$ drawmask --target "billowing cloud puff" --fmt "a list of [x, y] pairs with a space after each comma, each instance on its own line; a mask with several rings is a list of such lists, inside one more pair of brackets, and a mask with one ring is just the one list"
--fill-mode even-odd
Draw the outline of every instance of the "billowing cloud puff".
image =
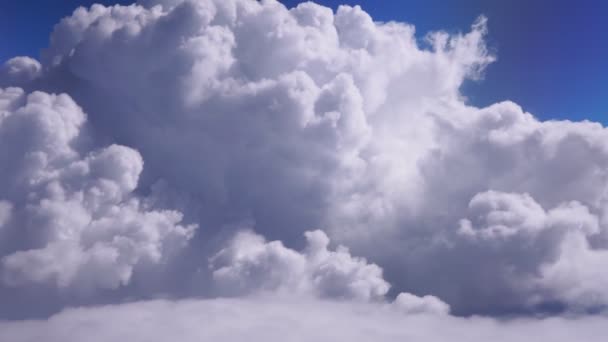
[[[352, 256], [347, 248], [339, 245], [334, 252], [328, 249], [330, 241], [324, 232], [318, 230], [305, 232], [307, 245], [301, 253], [286, 247], [279, 241], [266, 242], [264, 238], [250, 231], [241, 231], [231, 241], [228, 246], [222, 249], [209, 260], [213, 278], [220, 295], [274, 295], [296, 297], [347, 300], [353, 300], [357, 302], [384, 302], [390, 286], [383, 278], [382, 269], [376, 265], [368, 263], [365, 259]], [[400, 312], [410, 314], [429, 314], [444, 315], [449, 313], [451, 307], [438, 298], [430, 295], [419, 297], [409, 293], [400, 293], [392, 304]]]
[[[2, 245], [4, 278], [8, 284], [43, 283], [61, 287], [122, 288], [139, 266], [165, 267], [164, 256], [191, 237], [194, 225], [201, 226], [179, 259], [170, 264], [170, 282], [154, 295], [213, 295], [219, 286], [230, 295], [272, 290], [365, 300], [381, 297], [398, 295], [394, 306], [408, 312], [446, 312], [448, 303], [456, 314], [496, 314], [560, 310], [596, 310], [608, 304], [602, 267], [608, 247], [606, 231], [606, 190], [608, 183], [608, 129], [592, 122], [540, 121], [509, 100], [480, 109], [469, 105], [459, 89], [467, 79], [478, 79], [494, 57], [485, 46], [486, 20], [481, 16], [466, 34], [429, 33], [423, 41], [416, 39], [413, 26], [397, 22], [377, 23], [359, 7], [340, 6], [336, 11], [307, 2], [289, 10], [276, 1], [218, 0], [149, 0], [130, 6], [80, 8], [57, 24], [40, 62], [25, 58], [11, 59], [2, 70], [0, 84], [19, 84], [28, 92], [68, 93], [89, 115], [86, 128], [83, 112], [65, 95], [31, 94], [27, 100], [20, 89], [8, 88], [0, 95], [2, 140], [0, 176], [0, 232], [9, 236]], [[234, 222], [250, 221], [256, 233], [235, 233]], [[308, 246], [301, 246], [301, 234], [318, 226], [324, 231], [307, 233]], [[116, 297], [139, 297], [138, 291], [126, 291]], [[328, 248], [329, 241], [349, 247]]]
[[178, 247], [190, 238], [195, 227], [179, 225], [182, 217], [180, 212], [148, 210], [139, 198], [132, 195], [143, 167], [143, 162], [139, 153], [128, 147], [113, 145], [82, 154], [88, 144], [86, 134], [82, 134], [86, 118], [81, 109], [66, 94], [54, 95], [38, 92], [27, 95], [19, 88], [8, 88], [0, 91], [0, 165], [0, 225], [3, 241], [0, 246], [2, 281], [9, 286], [20, 286], [32, 283], [46, 283], [57, 288], [75, 288], [80, 291], [88, 292], [96, 288], [114, 288], [128, 283], [136, 266], [143, 263], [159, 263], [168, 250]]
[[409, 293], [400, 293], [396, 298], [393, 304], [395, 306], [402, 312], [410, 314], [429, 314], [444, 315], [449, 313], [450, 309], [449, 305], [434, 296], [428, 295], [421, 297], [416, 296]]
[[238, 234], [227, 247], [223, 249], [211, 259], [214, 279], [223, 291], [251, 292], [256, 290], [311, 294], [322, 297], [341, 298], [349, 298], [361, 300], [379, 299], [389, 291], [389, 285], [382, 277], [382, 270], [376, 265], [370, 264], [364, 259], [353, 257], [345, 247], [341, 246], [335, 251], [328, 250], [329, 240], [326, 234], [318, 230], [304, 233], [308, 244], [303, 254], [287, 248], [279, 241], [265, 242], [262, 237], [251, 232], [243, 232]]
[[564, 203], [553, 209], [546, 211], [527, 194], [503, 193], [491, 191], [475, 195], [469, 205], [469, 219], [462, 219], [459, 232], [467, 241], [468, 248], [483, 250], [484, 257], [489, 259], [507, 284], [530, 304], [551, 298], [569, 303], [575, 306], [579, 305], [591, 307], [600, 306], [607, 301], [606, 292], [597, 287], [603, 278], [601, 268], [596, 267], [605, 259], [606, 251], [591, 247], [590, 241], [598, 241], [600, 230], [598, 218], [586, 207], [577, 202]]
[[14, 86], [23, 84], [32, 81], [41, 74], [41, 64], [36, 60], [30, 57], [21, 56], [12, 58], [4, 63], [0, 68], [0, 87], [8, 85], [12, 85]]

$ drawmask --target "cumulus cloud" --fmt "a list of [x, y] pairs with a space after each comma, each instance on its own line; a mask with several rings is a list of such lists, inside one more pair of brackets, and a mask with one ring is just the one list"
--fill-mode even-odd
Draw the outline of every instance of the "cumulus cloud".
[[393, 304], [395, 306], [402, 312], [410, 314], [427, 314], [444, 315], [449, 313], [450, 309], [449, 305], [434, 296], [428, 295], [421, 297], [416, 296], [409, 293], [400, 293], [396, 298]]
[[[263, 237], [250, 231], [241, 231], [231, 240], [227, 247], [222, 249], [210, 259], [210, 266], [213, 271], [212, 275], [220, 295], [237, 296], [249, 295], [264, 296], [274, 299], [278, 296], [302, 298], [314, 298], [360, 302], [387, 303], [385, 296], [391, 287], [383, 278], [382, 269], [377, 265], [368, 263], [365, 259], [352, 256], [347, 248], [340, 245], [333, 251], [329, 249], [330, 240], [324, 232], [317, 230], [303, 233], [308, 243], [301, 253], [288, 248], [279, 241], [266, 242]], [[402, 313], [447, 315], [450, 310], [450, 306], [434, 296], [428, 295], [421, 297], [408, 293], [400, 293], [391, 305]]]
[[605, 292], [596, 287], [603, 279], [601, 268], [596, 267], [605, 259], [606, 252], [601, 249], [593, 248], [589, 242], [597, 239], [600, 232], [599, 220], [587, 207], [577, 202], [569, 202], [545, 211], [530, 195], [491, 191], [475, 195], [469, 204], [469, 219], [462, 219], [459, 232], [467, 241], [469, 248], [483, 249], [485, 258], [491, 258], [494, 267], [499, 268], [504, 282], [509, 282], [511, 287], [519, 292], [519, 296], [530, 302], [552, 298], [566, 302], [574, 306], [601, 306], [606, 303]]
[[[0, 73], [0, 85], [21, 85], [0, 92], [0, 163], [0, 203], [0, 226], [3, 275], [6, 285], [37, 283], [62, 288], [117, 289], [119, 298], [140, 296], [137, 290], [121, 292], [139, 268], [170, 268], [170, 274], [156, 279], [170, 284], [153, 294], [213, 296], [218, 288], [233, 296], [262, 291], [307, 293], [319, 298], [338, 297], [362, 300], [396, 296], [395, 306], [406, 312], [447, 312], [448, 304], [456, 314], [498, 314], [547, 311], [547, 307], [581, 311], [597, 310], [608, 304], [605, 276], [601, 273], [607, 254], [606, 212], [608, 177], [608, 130], [596, 122], [541, 121], [509, 100], [482, 109], [469, 105], [459, 89], [466, 80], [482, 78], [485, 67], [495, 59], [485, 45], [486, 19], [480, 16], [468, 33], [429, 32], [424, 40], [416, 39], [414, 26], [401, 22], [376, 23], [361, 7], [340, 6], [336, 11], [308, 2], [289, 9], [275, 1], [217, 0], [146, 0], [130, 6], [80, 8], [56, 25], [40, 62], [22, 56], [8, 61]], [[232, 225], [246, 219], [257, 233], [236, 233]], [[188, 241], [181, 257], [168, 263], [166, 256]], [[300, 235], [317, 227], [323, 230], [306, 233], [305, 247]], [[330, 241], [347, 247], [330, 248]]]
[[58, 288], [75, 288], [82, 291], [90, 291], [96, 288], [114, 288], [128, 283], [136, 265], [146, 262], [159, 263], [166, 251], [185, 243], [191, 236], [195, 227], [180, 225], [182, 214], [175, 211], [148, 210], [138, 197], [132, 195], [143, 167], [143, 162], [139, 153], [131, 148], [115, 145], [89, 151], [83, 148], [85, 136], [82, 131], [87, 117], [69, 96], [35, 92], [27, 95], [19, 88], [0, 89], [0, 162], [0, 226], [4, 241], [0, 246], [2, 280], [6, 286], [20, 286], [32, 283], [45, 283]]
[[381, 268], [374, 264], [370, 264], [364, 259], [351, 256], [347, 248], [339, 245], [336, 251], [328, 251], [329, 239], [321, 230], [305, 232], [307, 246], [302, 254], [286, 247], [279, 241], [266, 242], [262, 237], [251, 232], [241, 232], [232, 241], [229, 246], [217, 253], [211, 260], [214, 280], [218, 282], [223, 291], [236, 292], [266, 291], [311, 294], [323, 297], [365, 300], [382, 298], [389, 291], [389, 284], [383, 279]]
[[26, 56], [20, 56], [9, 59], [0, 68], [0, 86], [12, 85], [15, 86], [23, 84], [32, 81], [40, 75], [42, 66], [37, 60]]

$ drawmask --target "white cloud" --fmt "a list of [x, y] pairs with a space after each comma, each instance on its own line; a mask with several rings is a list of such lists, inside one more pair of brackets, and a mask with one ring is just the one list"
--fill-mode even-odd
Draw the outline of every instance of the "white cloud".
[[213, 271], [213, 277], [221, 291], [232, 293], [247, 293], [261, 291], [281, 292], [292, 294], [306, 294], [323, 297], [362, 300], [381, 300], [389, 289], [389, 284], [383, 279], [381, 268], [374, 264], [368, 264], [365, 259], [353, 257], [344, 246], [338, 246], [336, 251], [328, 250], [329, 238], [320, 230], [305, 232], [307, 246], [302, 253], [287, 248], [279, 241], [266, 242], [263, 237], [247, 231], [237, 234], [228, 246], [217, 253], [211, 260]]
[[[299, 290], [303, 286], [330, 297], [372, 298], [385, 295], [389, 280], [394, 291], [436, 296], [447, 302], [456, 313], [507, 313], [531, 311], [556, 302], [570, 309], [594, 309], [608, 304], [602, 273], [608, 243], [606, 237], [606, 188], [608, 184], [608, 131], [596, 122], [540, 121], [510, 101], [479, 109], [468, 105], [459, 90], [466, 79], [478, 79], [493, 58], [485, 46], [486, 20], [481, 16], [467, 34], [430, 33], [423, 43], [415, 38], [413, 26], [402, 23], [377, 23], [359, 7], [342, 6], [336, 11], [307, 2], [289, 10], [276, 1], [147, 1], [133, 6], [80, 8], [57, 25], [40, 63], [26, 58], [11, 59], [2, 69], [0, 84], [19, 84], [26, 89], [68, 94], [89, 113], [89, 121], [68, 96], [33, 93], [27, 101], [21, 90], [12, 87], [0, 93], [1, 140], [0, 162], [11, 167], [0, 169], [0, 226], [4, 235], [22, 226], [27, 246], [13, 250], [0, 241], [9, 283], [39, 282], [61, 287], [116, 288], [127, 283], [140, 263], [151, 261], [151, 268], [164, 266], [165, 247], [183, 244], [192, 234], [191, 222], [202, 227], [162, 282], [171, 283], [162, 292], [180, 296], [207, 293], [208, 281], [214, 276], [238, 293], [260, 288]], [[233, 233], [231, 224], [250, 219], [259, 235], [241, 234], [216, 257], [218, 268], [209, 271], [201, 264], [221, 248], [217, 243]], [[444, 311], [432, 297], [403, 297], [398, 300], [408, 312], [428, 307]], [[311, 227], [319, 227], [336, 243], [351, 248], [330, 250], [322, 233], [309, 234], [309, 249], [291, 249]], [[141, 295], [136, 290], [115, 295], [121, 298]]]
[[535, 304], [539, 301], [554, 299], [577, 306], [588, 307], [601, 306], [608, 301], [607, 293], [600, 289], [603, 277], [600, 264], [606, 261], [606, 251], [590, 247], [590, 239], [598, 238], [600, 231], [598, 217], [590, 212], [588, 208], [577, 202], [564, 203], [553, 209], [546, 211], [527, 194], [518, 194], [491, 191], [475, 195], [469, 205], [469, 217], [474, 219], [462, 219], [459, 232], [468, 241], [468, 248], [482, 249], [485, 257], [489, 259], [503, 279], [529, 304]]
[[0, 86], [13, 85], [13, 86], [20, 85], [24, 83], [32, 81], [40, 75], [42, 66], [38, 61], [30, 57], [22, 56], [9, 59], [0, 68]]
[[14, 322], [0, 322], [0, 339], [15, 342], [41, 340], [52, 342], [91, 341], [157, 341], [178, 340], [183, 342], [196, 341], [240, 341], [244, 340], [267, 341], [394, 341], [398, 340], [429, 341], [516, 341], [520, 342], [544, 340], [560, 342], [573, 341], [589, 342], [596, 341], [606, 334], [606, 316], [579, 318], [560, 318], [498, 320], [478, 317], [464, 318], [419, 314], [404, 314], [387, 305], [292, 299], [272, 297], [255, 298], [173, 301], [160, 300], [99, 307], [69, 309], [46, 320]]
[[0, 114], [0, 164], [4, 166], [0, 171], [0, 226], [3, 235], [12, 237], [14, 242], [8, 241], [0, 245], [2, 281], [9, 286], [20, 286], [32, 283], [46, 283], [59, 288], [74, 288], [80, 291], [90, 292], [97, 288], [114, 288], [128, 283], [136, 265], [146, 262], [159, 263], [168, 249], [178, 247], [190, 238], [195, 227], [180, 225], [182, 214], [175, 211], [148, 210], [139, 198], [132, 195], [143, 167], [143, 161], [138, 152], [128, 147], [113, 145], [82, 154], [84, 142], [83, 126], [87, 120], [81, 109], [65, 94], [55, 95], [38, 92], [26, 95], [18, 87], [0, 90], [1, 103]]
[[396, 298], [393, 304], [402, 312], [410, 314], [426, 314], [445, 315], [449, 313], [450, 309], [449, 305], [448, 305], [436, 297], [428, 295], [421, 297], [416, 296], [409, 293], [400, 293]]
[[585, 236], [576, 232], [568, 232], [560, 243], [559, 250], [559, 258], [553, 263], [544, 264], [541, 269], [541, 278], [537, 281], [542, 286], [551, 290], [555, 296], [571, 304], [576, 308], [581, 309], [589, 308], [603, 310], [608, 299], [608, 294], [606, 290], [608, 283], [608, 278], [602, 270], [604, 265], [608, 262], [608, 252], [604, 249], [594, 248]]

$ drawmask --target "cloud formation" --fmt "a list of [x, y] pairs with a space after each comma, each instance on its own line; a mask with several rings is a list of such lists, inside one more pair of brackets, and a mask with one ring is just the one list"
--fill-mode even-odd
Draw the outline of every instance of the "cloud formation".
[[318, 230], [306, 232], [307, 246], [303, 254], [287, 248], [279, 241], [266, 242], [261, 236], [248, 232], [240, 232], [228, 246], [212, 257], [213, 279], [218, 282], [222, 291], [237, 292], [248, 292], [258, 290], [277, 292], [298, 293], [296, 292], [310, 293], [323, 297], [351, 298], [361, 300], [379, 299], [389, 291], [389, 285], [382, 277], [382, 271], [377, 265], [368, 264], [366, 260], [351, 256], [347, 248], [340, 245], [336, 251], [328, 250], [329, 239], [325, 233]]
[[0, 87], [9, 85], [16, 86], [30, 82], [40, 75], [42, 66], [38, 61], [30, 57], [24, 56], [20, 56], [9, 59], [0, 68]]
[[[486, 19], [480, 16], [468, 33], [431, 32], [421, 41], [409, 23], [377, 23], [359, 7], [340, 6], [336, 11], [308, 2], [289, 9], [275, 1], [220, 0], [148, 1], [128, 6], [80, 8], [56, 25], [40, 61], [24, 56], [11, 59], [0, 70], [0, 144], [0, 220], [3, 293], [23, 293], [32, 284], [52, 289], [60, 299], [78, 292], [91, 304], [127, 298], [204, 296], [260, 296], [273, 291], [319, 302], [387, 306], [396, 312], [411, 313], [500, 314], [601, 311], [608, 303], [608, 277], [602, 274], [608, 253], [606, 214], [608, 175], [608, 130], [596, 122], [540, 121], [509, 100], [482, 109], [469, 105], [460, 90], [464, 82], [482, 78], [484, 68], [495, 59], [485, 45]], [[448, 317], [458, 328], [470, 323]], [[123, 310], [121, 306], [99, 310]]]
[[80, 108], [65, 94], [55, 95], [39, 92], [26, 95], [20, 88], [8, 88], [0, 91], [0, 165], [0, 225], [3, 242], [0, 246], [2, 280], [5, 285], [14, 287], [30, 283], [44, 283], [57, 288], [74, 288], [81, 291], [91, 291], [96, 288], [115, 288], [128, 283], [136, 265], [146, 262], [159, 263], [166, 251], [184, 244], [192, 236], [195, 226], [180, 226], [182, 216], [180, 212], [147, 210], [138, 197], [132, 195], [143, 167], [143, 162], [139, 153], [127, 147], [114, 145], [82, 153], [87, 136], [81, 132], [87, 118]]
[[160, 300], [99, 307], [70, 309], [44, 320], [13, 322], [0, 322], [0, 339], [17, 342], [41, 340], [51, 342], [96, 341], [163, 341], [177, 339], [184, 342], [197, 341], [239, 341], [251, 339], [262, 341], [380, 341], [408, 340], [437, 342], [452, 341], [518, 341], [522, 342], [544, 340], [563, 342], [577, 341], [594, 342], [606, 333], [606, 318], [602, 316], [583, 319], [557, 317], [553, 318], [501, 320], [479, 317], [463, 318], [422, 314], [404, 314], [387, 305], [356, 303], [338, 303], [325, 301], [266, 298], [239, 298], [234, 299], [192, 300], [175, 302]]

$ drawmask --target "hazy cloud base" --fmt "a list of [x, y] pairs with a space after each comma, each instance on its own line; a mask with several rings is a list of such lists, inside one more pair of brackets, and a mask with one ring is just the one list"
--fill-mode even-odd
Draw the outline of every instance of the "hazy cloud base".
[[374, 304], [355, 304], [310, 300], [295, 300], [287, 298], [241, 298], [234, 299], [193, 300], [174, 302], [160, 300], [101, 307], [70, 309], [54, 316], [45, 321], [26, 321], [14, 323], [0, 323], [0, 339], [14, 342], [45, 341], [53, 342], [92, 341], [158, 341], [175, 340], [184, 342], [197, 341], [241, 341], [251, 339], [258, 341], [436, 341], [516, 341], [520, 342], [545, 340], [552, 341], [600, 341], [605, 334], [606, 317], [570, 318], [547, 318], [543, 319], [499, 321], [480, 317], [464, 318], [415, 314], [406, 315], [389, 306]]

